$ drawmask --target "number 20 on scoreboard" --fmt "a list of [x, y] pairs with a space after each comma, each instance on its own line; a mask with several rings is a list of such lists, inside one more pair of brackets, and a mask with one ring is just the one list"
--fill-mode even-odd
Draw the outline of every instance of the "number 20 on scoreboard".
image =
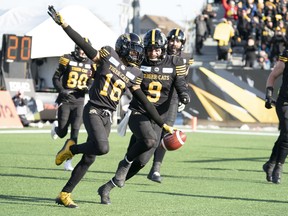
[[5, 34], [3, 35], [3, 39], [2, 54], [4, 51], [4, 61], [9, 62], [26, 62], [30, 60], [31, 58], [31, 53], [32, 37], [30, 36], [18, 36], [10, 34]]

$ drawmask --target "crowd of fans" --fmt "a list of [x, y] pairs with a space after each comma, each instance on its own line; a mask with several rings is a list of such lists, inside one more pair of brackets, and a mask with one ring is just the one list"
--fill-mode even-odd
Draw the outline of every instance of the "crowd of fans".
[[[273, 67], [277, 60], [279, 54], [286, 48], [288, 48], [288, 33], [286, 33], [288, 25], [288, 0], [221, 0], [220, 5], [224, 10], [223, 19], [233, 27], [234, 31], [234, 36], [230, 38], [229, 43], [230, 49], [228, 51], [233, 58], [233, 52], [242, 53], [243, 67], [259, 68], [267, 70]], [[208, 37], [213, 37], [213, 25], [211, 25], [212, 21], [216, 16], [216, 14], [210, 4], [209, 4], [195, 20], [196, 28], [196, 54], [202, 55], [201, 50], [204, 40]], [[203, 27], [203, 20], [205, 21], [206, 27]]]

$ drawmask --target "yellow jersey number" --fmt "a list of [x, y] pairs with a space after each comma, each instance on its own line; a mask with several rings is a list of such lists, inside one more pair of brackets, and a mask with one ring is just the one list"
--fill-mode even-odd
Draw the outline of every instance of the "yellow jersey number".
[[147, 96], [148, 100], [153, 103], [155, 103], [159, 100], [161, 95], [162, 85], [160, 82], [156, 82], [154, 81], [150, 83], [148, 87], [148, 91], [150, 95]]
[[[124, 90], [126, 86], [124, 82], [122, 80], [118, 79], [113, 83], [111, 92], [109, 96], [110, 97], [112, 101], [119, 101], [123, 90]], [[105, 83], [103, 88], [100, 92], [100, 94], [104, 96], [108, 96], [108, 92], [110, 83], [111, 83], [111, 79], [113, 76], [113, 74], [107, 74], [106, 77]]]
[[79, 77], [79, 73], [74, 71], [71, 71], [69, 74], [69, 76], [67, 82], [67, 86], [72, 89], [79, 88], [77, 89], [81, 89], [86, 86], [86, 85], [88, 79], [88, 77], [86, 73], [81, 73]]

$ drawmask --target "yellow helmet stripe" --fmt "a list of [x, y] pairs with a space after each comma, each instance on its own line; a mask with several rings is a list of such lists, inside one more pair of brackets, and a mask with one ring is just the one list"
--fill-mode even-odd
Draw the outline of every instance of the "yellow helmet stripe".
[[177, 36], [179, 36], [180, 29], [176, 29], [175, 36], [179, 37]]
[[156, 30], [154, 29], [153, 28], [152, 33], [151, 37], [152, 35], [151, 41], [152, 39], [152, 45], [154, 45], [156, 41], [155, 42], [155, 38]]

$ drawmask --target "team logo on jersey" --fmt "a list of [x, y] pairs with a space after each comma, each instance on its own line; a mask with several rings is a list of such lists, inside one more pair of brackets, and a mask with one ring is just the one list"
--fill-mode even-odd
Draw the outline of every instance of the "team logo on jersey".
[[152, 68], [147, 66], [141, 66], [140, 69], [141, 71], [146, 72], [151, 72]]
[[155, 72], [159, 72], [159, 67], [155, 67], [154, 70]]
[[69, 65], [74, 66], [78, 66], [77, 62], [73, 61], [71, 61], [70, 60]]
[[173, 73], [173, 68], [164, 68], [162, 69], [163, 73]]
[[127, 71], [126, 75], [130, 80], [134, 80], [135, 76], [135, 75], [128, 71]]
[[112, 55], [109, 59], [109, 63], [110, 62], [117, 67], [119, 67], [117, 66], [121, 63], [120, 62], [116, 60]]
[[83, 67], [83, 63], [79, 63], [79, 67]]

